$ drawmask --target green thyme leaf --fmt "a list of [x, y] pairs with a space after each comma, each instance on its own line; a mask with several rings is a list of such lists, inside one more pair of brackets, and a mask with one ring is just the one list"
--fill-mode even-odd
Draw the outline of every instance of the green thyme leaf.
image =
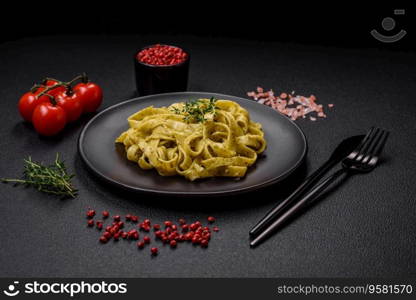
[[206, 121], [206, 115], [211, 114], [215, 115], [217, 107], [216, 108], [215, 104], [217, 100], [212, 96], [208, 101], [199, 99], [191, 101], [185, 103], [184, 107], [181, 109], [174, 107], [173, 110], [174, 113], [184, 115], [184, 121], [188, 122], [193, 122], [202, 123]]
[[59, 154], [57, 154], [54, 162], [52, 165], [46, 166], [41, 163], [36, 163], [29, 157], [24, 160], [24, 167], [22, 179], [17, 179], [1, 178], [0, 180], [5, 183], [10, 182], [17, 184], [22, 184], [33, 187], [42, 192], [57, 195], [64, 197], [70, 197], [74, 198], [77, 194], [78, 191], [72, 186], [71, 180], [74, 176], [74, 174], [68, 174], [65, 164], [59, 158]]

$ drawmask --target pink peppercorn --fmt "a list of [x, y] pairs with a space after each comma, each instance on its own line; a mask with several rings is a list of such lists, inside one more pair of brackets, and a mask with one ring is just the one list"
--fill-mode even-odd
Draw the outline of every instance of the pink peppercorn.
[[93, 218], [95, 215], [96, 214], [95, 210], [88, 210], [86, 214], [87, 218]]
[[152, 241], [151, 240], [149, 236], [145, 236], [144, 235], [143, 240], [146, 244], [148, 244]]
[[108, 218], [110, 214], [109, 213], [108, 211], [104, 211], [103, 210], [102, 215], [104, 219]]
[[139, 249], [143, 249], [145, 245], [144, 241], [139, 241], [137, 244], [137, 246]]
[[99, 221], [97, 221], [96, 224], [97, 229], [101, 230], [103, 227], [103, 222]]
[[180, 48], [172, 46], [156, 44], [156, 45], [146, 48], [140, 51], [137, 55], [137, 59], [141, 62], [153, 65], [172, 65], [181, 63], [185, 61], [188, 57], [187, 53]]
[[177, 234], [175, 233], [171, 233], [168, 237], [169, 240], [173, 240], [177, 238]]
[[213, 216], [209, 216], [207, 219], [209, 223], [214, 223], [215, 222], [215, 218]]
[[153, 247], [152, 249], [151, 247], [151, 254], [153, 255], [157, 255], [158, 253], [158, 248], [157, 247]]
[[139, 226], [141, 230], [146, 231], [144, 232], [149, 232], [150, 230], [150, 226], [146, 224], [142, 223], [139, 225]]
[[94, 225], [94, 220], [88, 220], [87, 223], [88, 227], [93, 227]]
[[138, 234], [137, 230], [133, 229], [131, 230], [126, 234], [128, 234], [128, 238], [131, 239], [135, 239], [136, 241], [139, 237], [139, 232]]

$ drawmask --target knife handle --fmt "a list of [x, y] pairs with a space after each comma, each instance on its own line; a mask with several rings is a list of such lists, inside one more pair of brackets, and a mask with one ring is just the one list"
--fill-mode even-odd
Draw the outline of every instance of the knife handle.
[[280, 215], [283, 210], [291, 203], [295, 200], [298, 199], [303, 192], [318, 181], [326, 172], [337, 163], [332, 160], [328, 160], [319, 168], [309, 176], [305, 180], [294, 192], [267, 213], [254, 227], [250, 230], [249, 235], [253, 237], [255, 236], [274, 221], [276, 217]]
[[250, 242], [250, 246], [254, 247], [265, 239], [272, 233], [280, 228], [288, 219], [292, 217], [307, 204], [310, 200], [315, 199], [316, 196], [320, 195], [321, 192], [343, 174], [347, 173], [347, 169], [343, 168], [333, 174], [327, 177], [304, 196], [300, 200], [287, 210], [280, 216], [268, 227], [263, 231], [254, 239]]

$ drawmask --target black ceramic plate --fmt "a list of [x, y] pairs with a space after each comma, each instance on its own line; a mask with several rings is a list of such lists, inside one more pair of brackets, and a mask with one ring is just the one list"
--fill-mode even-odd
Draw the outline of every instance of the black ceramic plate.
[[[81, 132], [78, 145], [80, 154], [87, 166], [95, 173], [109, 182], [131, 190], [164, 194], [189, 195], [221, 195], [255, 190], [278, 182], [294, 171], [301, 163], [306, 155], [307, 143], [304, 135], [297, 125], [284, 116], [270, 108], [251, 100], [221, 94], [197, 92], [182, 92], [147, 96], [126, 101], [110, 107], [104, 110], [91, 119]], [[193, 100], [200, 98], [208, 98], [212, 96], [222, 99], [234, 100], [249, 111], [251, 119], [262, 124], [268, 146], [264, 153], [248, 171], [245, 177], [240, 179], [230, 178], [208, 178], [191, 182], [180, 176], [162, 177], [154, 170], [143, 170], [136, 164], [127, 160], [123, 146], [113, 143], [119, 134], [128, 128], [127, 119], [130, 115], [150, 105], [157, 107], [166, 106], [176, 102]]]

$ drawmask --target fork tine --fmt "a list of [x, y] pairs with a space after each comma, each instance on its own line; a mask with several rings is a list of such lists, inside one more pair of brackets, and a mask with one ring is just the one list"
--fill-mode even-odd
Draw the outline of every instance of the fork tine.
[[351, 154], [356, 154], [353, 157], [349, 157], [353, 159], [359, 154], [359, 153], [361, 149], [368, 139], [372, 133], [374, 129], [374, 126], [372, 126], [367, 132], [363, 139], [361, 140], [359, 145], [358, 145], [350, 155], [351, 156], [353, 155]]
[[379, 133], [372, 143], [368, 150], [366, 154], [367, 155], [371, 156], [374, 155], [375, 151], [375, 150], [378, 146], [384, 135], [384, 134], [386, 131], [382, 129], [380, 129]]
[[375, 136], [370, 143], [366, 150], [362, 155], [362, 159], [361, 157], [358, 161], [364, 164], [365, 164], [371, 160], [374, 156], [375, 150], [379, 145], [384, 135], [385, 131], [386, 130], [378, 129], [378, 131]]
[[379, 131], [376, 136], [372, 142], [370, 146], [365, 154], [366, 155], [373, 155], [374, 152], [383, 136], [385, 132], [385, 130], [381, 129], [379, 129]]
[[367, 152], [368, 154], [368, 149], [370, 148], [378, 134], [380, 130], [379, 128], [375, 128], [375, 129], [371, 131], [371, 133], [368, 138], [363, 145], [360, 150], [358, 154], [354, 159], [358, 161], [361, 161], [365, 155]]
[[374, 156], [379, 156], [381, 153], [385, 145], [389, 135], [389, 133], [388, 131], [384, 131], [381, 140], [375, 148], [372, 154]]

